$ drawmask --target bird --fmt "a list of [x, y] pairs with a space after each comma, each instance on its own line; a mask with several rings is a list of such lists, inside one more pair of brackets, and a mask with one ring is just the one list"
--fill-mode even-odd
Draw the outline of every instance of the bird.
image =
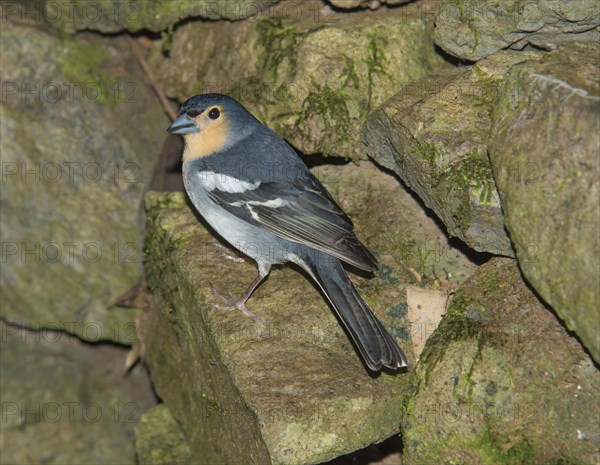
[[406, 355], [361, 297], [343, 266], [343, 262], [368, 272], [376, 270], [377, 262], [372, 253], [362, 244], [353, 231], [353, 223], [322, 184], [311, 172], [293, 148], [278, 134], [263, 124], [235, 99], [224, 94], [205, 93], [192, 96], [182, 104], [177, 117], [168, 128], [168, 132], [181, 135], [184, 140], [182, 172], [185, 190], [195, 208], [217, 235], [243, 254], [257, 262], [258, 272], [256, 278], [240, 298], [226, 298], [213, 287], [213, 291], [226, 305], [212, 304], [217, 308], [228, 310], [238, 309], [248, 316], [261, 320], [245, 306], [253, 292], [268, 275], [273, 265], [292, 263], [297, 265], [313, 279], [325, 296], [353, 342], [364, 364], [370, 372], [377, 373], [385, 369], [394, 372], [407, 367]]

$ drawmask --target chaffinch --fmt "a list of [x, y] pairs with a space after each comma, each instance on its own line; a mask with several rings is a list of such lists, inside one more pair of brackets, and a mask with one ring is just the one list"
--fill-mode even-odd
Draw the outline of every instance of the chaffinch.
[[239, 309], [246, 315], [257, 318], [246, 306], [247, 300], [269, 273], [273, 264], [295, 263], [308, 273], [320, 287], [346, 329], [368, 369], [375, 372], [385, 368], [396, 370], [407, 366], [406, 356], [360, 296], [343, 267], [342, 261], [366, 271], [376, 270], [376, 259], [354, 234], [352, 222], [286, 141], [261, 123], [237, 101], [224, 94], [199, 94], [187, 100], [181, 107], [178, 118], [169, 127], [168, 132], [182, 135], [186, 144], [183, 153], [183, 177], [185, 188], [194, 206], [216, 233], [241, 252], [256, 261], [259, 274], [244, 294], [238, 299], [229, 300], [214, 290], [226, 305], [214, 305], [223, 309]]

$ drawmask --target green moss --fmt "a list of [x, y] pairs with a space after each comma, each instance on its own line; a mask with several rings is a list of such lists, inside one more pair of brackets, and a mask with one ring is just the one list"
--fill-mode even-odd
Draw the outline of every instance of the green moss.
[[186, 195], [183, 193], [166, 193], [151, 191], [146, 193], [144, 200], [147, 213], [149, 218], [153, 218], [162, 210], [169, 208], [180, 208], [186, 206]]
[[506, 283], [511, 281], [506, 281], [507, 277], [503, 275], [502, 270], [500, 269], [495, 273], [491, 273], [483, 274], [478, 281], [478, 287], [482, 290], [481, 297], [488, 299], [494, 299], [498, 298], [505, 293], [505, 289]]
[[277, 19], [260, 21], [257, 25], [257, 32], [261, 45], [264, 50], [264, 59], [262, 63], [262, 70], [270, 73], [275, 80], [281, 71], [282, 64], [287, 61], [289, 66], [288, 73], [292, 80], [295, 76], [297, 67], [297, 51], [301, 42], [306, 36], [325, 26], [322, 25], [315, 26], [301, 31], [295, 25], [284, 25], [282, 18], [275, 18]]
[[439, 153], [437, 148], [434, 143], [414, 138], [413, 140], [417, 150], [417, 154], [420, 158], [424, 160], [429, 168], [430, 174], [434, 179], [437, 179], [440, 173], [438, 168], [437, 161], [439, 157]]
[[479, 205], [490, 205], [495, 188], [492, 169], [485, 151], [476, 148], [470, 151], [464, 160], [452, 166], [450, 170], [440, 175], [435, 186], [441, 186], [448, 197], [455, 200], [446, 202], [454, 207], [451, 212], [459, 227], [465, 230], [470, 227], [472, 218], [471, 213], [472, 196]]
[[217, 415], [223, 415], [225, 411], [221, 404], [215, 397], [210, 395], [211, 394], [202, 393], [201, 396], [204, 401], [207, 405], [207, 408], [203, 410], [206, 412], [206, 417], [209, 417], [213, 411]]
[[378, 278], [382, 280], [385, 284], [389, 284], [394, 285], [399, 283], [399, 280], [396, 275], [394, 271], [390, 266], [382, 264], [383, 265], [379, 266], [376, 272]]
[[174, 32], [174, 28], [173, 24], [170, 24], [165, 31], [161, 31], [160, 36], [160, 48], [163, 53], [170, 53], [172, 49], [173, 43]]
[[360, 84], [360, 80], [358, 75], [356, 71], [356, 67], [354, 61], [349, 57], [345, 54], [341, 54], [344, 60], [344, 64], [342, 74], [344, 80], [341, 86], [344, 89], [350, 86], [355, 89], [358, 89]]
[[[479, 335], [483, 329], [482, 322], [474, 320], [466, 315], [466, 307], [470, 305], [474, 300], [459, 291], [454, 298], [449, 308], [447, 313], [443, 318], [438, 328], [431, 336], [426, 345], [421, 358], [424, 366], [431, 370], [443, 353], [443, 348], [447, 347], [450, 343], [458, 341], [472, 339]], [[434, 359], [434, 354], [437, 354]]]
[[419, 392], [420, 385], [422, 384], [418, 382], [417, 376], [415, 371], [411, 371], [405, 375], [410, 377], [407, 386], [408, 395], [405, 396], [403, 400], [402, 405], [403, 416], [412, 415], [416, 414], [415, 400]]
[[[294, 125], [294, 129], [309, 138], [309, 135], [305, 129], [305, 123], [315, 118], [322, 119], [325, 130], [329, 132], [332, 137], [328, 138], [321, 138], [318, 149], [323, 152], [336, 152], [335, 147], [348, 140], [351, 126], [351, 120], [349, 111], [346, 103], [351, 99], [350, 95], [342, 89], [334, 89], [326, 84], [318, 84], [313, 76], [311, 78], [311, 89], [307, 96], [303, 102], [302, 109]], [[289, 114], [284, 114], [280, 116], [289, 116]]]
[[505, 451], [503, 450], [501, 441], [492, 434], [489, 429], [485, 429], [481, 436], [467, 442], [467, 447], [473, 448], [479, 452], [484, 464], [492, 464], [519, 465], [529, 463], [538, 455], [530, 444], [525, 442], [515, 444]]
[[342, 91], [337, 91], [325, 84], [321, 86], [315, 82], [313, 77], [312, 85], [318, 90], [314, 91], [311, 90], [303, 103], [303, 110], [301, 120], [307, 120], [309, 115], [321, 115], [326, 129], [330, 129], [336, 126], [342, 130], [342, 132], [346, 132], [349, 126], [350, 118], [346, 102], [350, 100], [350, 96]]
[[460, 16], [463, 16], [464, 14], [464, 7], [461, 0], [453, 0], [453, 2], [456, 7], [458, 11]]
[[[178, 250], [185, 244], [185, 238], [173, 238], [169, 227], [165, 228], [163, 223], [162, 228], [155, 228], [149, 229], [153, 232], [146, 235], [144, 243], [144, 262], [146, 267], [151, 266], [156, 260], [151, 257], [171, 256], [166, 254]], [[170, 208], [181, 208], [185, 206], [185, 196], [181, 193], [177, 193], [167, 194], [155, 192], [148, 192], [145, 197], [146, 215], [148, 224], [155, 224], [158, 220], [160, 213], [164, 210]], [[160, 279], [156, 279], [155, 276], [162, 276], [162, 272], [154, 273], [146, 273], [148, 287], [153, 290], [159, 289], [164, 284]]]
[[448, 177], [451, 182], [447, 189], [448, 192], [453, 189], [457, 189], [468, 192], [471, 187], [480, 192], [479, 199], [479, 204], [489, 204], [491, 200], [492, 191], [494, 187], [493, 174], [491, 166], [486, 152], [478, 149], [474, 149], [467, 153], [467, 158], [458, 165], [456, 169], [451, 170]]
[[392, 76], [386, 72], [384, 66], [387, 62], [384, 53], [384, 48], [379, 46], [377, 33], [374, 31], [370, 31], [367, 35], [369, 41], [367, 51], [367, 57], [363, 60], [367, 67], [367, 103], [364, 117], [370, 113], [372, 104], [373, 84], [373, 79], [375, 75], [385, 76], [391, 80]]
[[472, 17], [468, 19], [467, 23], [469, 28], [473, 34], [473, 46], [471, 47], [471, 51], [473, 54], [476, 50], [480, 42], [479, 34], [478, 30], [474, 24], [478, 21], [478, 17]]
[[[218, 57], [217, 56], [218, 50], [216, 47], [212, 47], [206, 55], [200, 66], [196, 70], [196, 74], [197, 88], [202, 89], [205, 83], [206, 75], [210, 67], [215, 61]], [[235, 97], [239, 97], [239, 95]]]
[[[108, 58], [106, 50], [99, 45], [84, 42], [71, 38], [65, 38], [63, 41], [62, 54], [57, 61], [63, 75], [70, 81], [77, 84], [82, 87], [81, 94], [86, 96], [87, 99], [94, 99], [94, 102], [101, 103], [105, 103], [112, 102], [119, 99], [109, 97], [119, 96], [122, 92], [116, 92], [114, 87], [117, 83], [117, 79], [102, 69]], [[96, 90], [92, 89], [94, 86]]]
[[461, 340], [471, 339], [477, 336], [482, 331], [483, 327], [482, 322], [474, 320], [466, 315], [466, 307], [474, 301], [468, 298], [463, 295], [458, 295], [453, 300], [447, 312], [448, 319], [444, 318], [445, 325], [444, 330], [446, 338], [454, 341]]
[[402, 302], [397, 304], [392, 305], [388, 311], [388, 315], [395, 318], [403, 318], [407, 316], [408, 312], [408, 308], [406, 302]]
[[477, 107], [483, 107], [490, 117], [493, 110], [498, 102], [500, 95], [500, 80], [495, 77], [488, 74], [476, 65], [471, 68], [472, 76], [476, 79], [477, 87], [471, 96], [474, 100], [474, 105]]

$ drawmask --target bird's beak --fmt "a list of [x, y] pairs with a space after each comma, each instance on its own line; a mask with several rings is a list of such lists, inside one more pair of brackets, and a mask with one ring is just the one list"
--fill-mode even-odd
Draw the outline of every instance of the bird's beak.
[[183, 113], [171, 124], [167, 130], [169, 133], [184, 135], [189, 134], [196, 133], [200, 131], [195, 122], [188, 117], [187, 114]]

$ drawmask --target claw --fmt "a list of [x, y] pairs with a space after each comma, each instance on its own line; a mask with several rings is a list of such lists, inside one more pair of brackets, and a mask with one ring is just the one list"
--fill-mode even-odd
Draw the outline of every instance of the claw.
[[258, 322], [263, 323], [267, 322], [253, 313], [246, 307], [244, 299], [237, 299], [228, 289], [227, 291], [232, 300], [229, 300], [218, 291], [211, 284], [210, 286], [213, 293], [227, 305], [221, 305], [213, 303], [209, 304], [214, 308], [225, 311], [239, 310], [245, 315], [253, 319]]

